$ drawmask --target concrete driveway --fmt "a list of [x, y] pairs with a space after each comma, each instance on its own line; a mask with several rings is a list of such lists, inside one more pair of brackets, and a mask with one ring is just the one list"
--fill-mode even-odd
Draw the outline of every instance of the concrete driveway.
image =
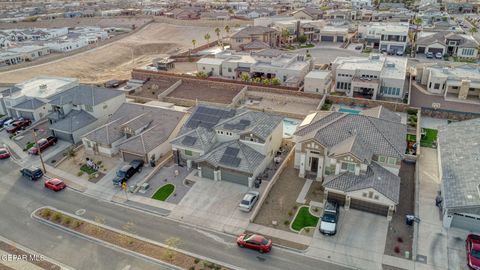
[[385, 247], [385, 243], [387, 235], [388, 223], [386, 217], [351, 209], [346, 212], [342, 206], [340, 211], [339, 228], [335, 236], [325, 236], [320, 233], [317, 226], [310, 246], [307, 251], [307, 255], [319, 258], [342, 262], [347, 265], [354, 266], [362, 266], [362, 269], [380, 269]]
[[242, 212], [238, 209], [238, 205], [243, 197], [244, 193], [248, 191], [248, 187], [223, 181], [217, 182], [207, 179], [202, 179], [197, 177], [193, 186], [173, 210], [169, 217], [196, 225], [220, 231], [237, 234], [243, 232], [248, 225], [251, 213]]

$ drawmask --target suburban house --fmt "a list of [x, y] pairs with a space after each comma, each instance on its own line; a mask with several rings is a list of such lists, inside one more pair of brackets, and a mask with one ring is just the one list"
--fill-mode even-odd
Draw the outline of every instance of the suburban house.
[[300, 54], [290, 53], [286, 53], [282, 51], [274, 49], [264, 49], [259, 51], [250, 53], [242, 52], [236, 52], [229, 50], [223, 51], [215, 55], [215, 58], [203, 58], [197, 61], [197, 72], [205, 72], [209, 75], [214, 76], [218, 76], [230, 79], [240, 79], [242, 74], [248, 74], [249, 78], [277, 78], [282, 85], [297, 87], [301, 85], [306, 74], [311, 70], [313, 65], [312, 59]]
[[185, 165], [189, 168], [197, 168], [199, 177], [220, 181], [227, 181], [247, 186], [252, 188], [256, 179], [261, 176], [267, 167], [271, 163], [282, 143], [283, 125], [282, 117], [256, 111], [200, 105], [194, 108], [190, 117], [180, 131], [179, 136], [171, 141], [175, 163]]
[[456, 56], [462, 58], [471, 58], [476, 59], [478, 56], [478, 49], [479, 43], [474, 39], [472, 35], [454, 33], [452, 32], [421, 32], [417, 34], [416, 49], [416, 53], [423, 53], [432, 52], [433, 54], [440, 53], [443, 55], [447, 55]]
[[452, 123], [439, 128], [438, 139], [438, 153], [439, 175], [441, 182], [441, 188], [443, 220], [443, 227], [448, 228], [454, 227], [476, 232], [480, 232], [480, 185], [478, 172], [480, 143], [480, 119], [474, 119], [465, 121]]
[[66, 90], [51, 97], [49, 101], [51, 108], [51, 112], [48, 116], [50, 125], [49, 127], [53, 134], [60, 139], [73, 143], [81, 142], [81, 136], [89, 132], [99, 126], [104, 124], [108, 119], [126, 100], [125, 93], [117, 90], [86, 85], [78, 85], [74, 87]]
[[279, 46], [280, 40], [280, 33], [276, 30], [268, 27], [258, 26], [247, 26], [231, 36], [230, 40], [232, 49], [237, 51], [248, 50], [255, 50], [267, 48], [275, 48]]
[[171, 10], [164, 13], [164, 15], [170, 18], [178, 19], [182, 20], [199, 19], [201, 10], [202, 9], [191, 7], [187, 8], [176, 8]]
[[376, 99], [379, 97], [397, 98], [401, 99], [404, 95], [404, 90], [406, 77], [407, 59], [398, 57], [389, 57], [377, 54], [373, 54], [368, 57], [337, 57], [332, 64], [332, 72], [335, 83], [335, 91], [342, 92], [351, 97], [355, 95]]
[[408, 44], [408, 39], [409, 23], [388, 23], [372, 22], [370, 23], [363, 23], [358, 26], [358, 38], [364, 41], [366, 45], [384, 52], [389, 52], [394, 53], [399, 52], [404, 53], [405, 50]]
[[83, 136], [82, 141], [86, 151], [95, 155], [114, 156], [119, 154], [124, 161], [130, 161], [136, 159], [143, 160], [146, 162], [159, 159], [171, 151], [170, 141], [177, 136], [178, 132], [185, 121], [185, 113], [171, 109], [141, 104], [129, 103], [124, 103], [110, 116], [106, 124], [98, 127]]
[[290, 14], [290, 16], [294, 17], [295, 19], [304, 20], [317, 20], [322, 19], [323, 13], [324, 13], [322, 10], [314, 8], [306, 7], [298, 10], [292, 11]]
[[449, 0], [444, 2], [443, 3], [445, 7], [445, 11], [452, 14], [459, 13], [470, 13], [474, 12], [474, 2], [464, 1], [453, 1]]
[[372, 1], [370, 0], [353, 0], [351, 1], [352, 7], [352, 9], [359, 9], [368, 8], [372, 6]]
[[305, 76], [304, 83], [304, 92], [324, 94], [329, 93], [332, 85], [332, 76], [331, 71], [327, 70], [312, 70]]
[[480, 70], [479, 65], [473, 64], [450, 64], [424, 63], [426, 64], [417, 65], [414, 71], [416, 82], [425, 87], [427, 91], [433, 94], [442, 95], [446, 99], [461, 101], [467, 100], [477, 102], [480, 100]]
[[386, 216], [390, 219], [396, 206], [399, 202], [400, 184], [399, 172], [406, 148], [406, 141], [407, 125], [400, 123], [402, 117], [380, 106], [365, 110], [358, 114], [353, 114], [328, 111], [320, 111], [307, 115], [294, 134], [295, 148], [295, 156], [294, 167], [299, 170], [300, 177], [323, 182], [327, 200], [336, 200], [347, 209], [358, 209]]

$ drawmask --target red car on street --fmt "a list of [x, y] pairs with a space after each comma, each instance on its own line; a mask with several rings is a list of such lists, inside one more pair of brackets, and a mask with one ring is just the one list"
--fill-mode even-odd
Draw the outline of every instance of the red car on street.
[[237, 244], [238, 246], [243, 248], [244, 247], [259, 251], [261, 253], [265, 253], [270, 251], [272, 247], [272, 240], [270, 240], [261, 235], [257, 234], [249, 234], [245, 233], [240, 235], [237, 239]]
[[53, 179], [49, 179], [45, 181], [45, 188], [47, 188], [55, 191], [59, 191], [65, 188], [67, 188], [66, 187], [65, 183], [62, 180], [54, 178]]
[[5, 159], [10, 157], [10, 151], [9, 153], [8, 149], [4, 148], [0, 148], [0, 159]]
[[11, 125], [7, 128], [7, 132], [10, 133], [14, 133], [22, 129], [23, 129], [31, 124], [31, 120], [27, 119], [22, 119], [20, 120], [16, 120], [10, 124]]
[[466, 242], [467, 264], [468, 265], [470, 269], [476, 270], [480, 270], [480, 235], [473, 234], [469, 234], [467, 237]]
[[34, 155], [38, 155], [39, 153], [39, 149], [43, 152], [45, 149], [52, 145], [54, 145], [57, 143], [58, 139], [54, 136], [48, 136], [50, 137], [39, 139], [36, 145], [29, 149], [28, 153]]

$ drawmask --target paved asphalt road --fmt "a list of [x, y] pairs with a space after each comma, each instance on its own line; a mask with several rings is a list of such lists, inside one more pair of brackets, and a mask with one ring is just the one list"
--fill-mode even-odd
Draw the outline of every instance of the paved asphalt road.
[[217, 260], [247, 269], [277, 269], [320, 270], [324, 269], [333, 270], [346, 268], [325, 262], [312, 259], [301, 254], [275, 247], [270, 254], [262, 255], [254, 251], [237, 248], [233, 237], [221, 234], [193, 228], [168, 219], [148, 214], [95, 199], [69, 189], [57, 193], [43, 188], [42, 181], [32, 182], [21, 177], [18, 172], [18, 165], [8, 160], [0, 160], [0, 213], [1, 217], [0, 232], [2, 236], [66, 264], [77, 269], [160, 269], [159, 266], [149, 261], [108, 248], [37, 222], [30, 217], [31, 212], [39, 207], [47, 205], [72, 213], [79, 209], [86, 209], [83, 217], [94, 220], [104, 220], [105, 224], [120, 229], [125, 229], [126, 223], [131, 232], [156, 241], [163, 242], [170, 237], [177, 237], [182, 240], [182, 244], [179, 248]]

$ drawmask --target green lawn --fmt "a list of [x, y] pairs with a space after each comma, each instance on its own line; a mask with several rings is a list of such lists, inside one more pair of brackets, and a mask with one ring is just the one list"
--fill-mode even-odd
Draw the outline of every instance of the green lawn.
[[90, 175], [91, 174], [95, 173], [96, 171], [91, 168], [85, 164], [81, 166], [80, 169], [82, 171]]
[[437, 136], [438, 132], [436, 129], [432, 129], [424, 128], [425, 134], [426, 132], [425, 136], [422, 136], [420, 143], [421, 146], [424, 147], [428, 147], [432, 149], [434, 141], [436, 144], [437, 140]]
[[157, 200], [164, 201], [174, 192], [175, 188], [175, 186], [174, 185], [169, 183], [170, 184], [166, 184], [161, 187], [153, 194], [152, 198]]
[[407, 134], [407, 141], [417, 142], [416, 141], [416, 135], [412, 134]]
[[304, 44], [299, 46], [301, 48], [312, 48], [316, 46], [313, 44]]
[[297, 213], [297, 214], [291, 226], [293, 230], [298, 231], [299, 231], [303, 228], [308, 227], [314, 227], [318, 224], [319, 218], [310, 214], [308, 206], [302, 206]]
[[25, 147], [25, 151], [27, 151], [35, 145], [35, 143], [33, 142], [28, 142]]

